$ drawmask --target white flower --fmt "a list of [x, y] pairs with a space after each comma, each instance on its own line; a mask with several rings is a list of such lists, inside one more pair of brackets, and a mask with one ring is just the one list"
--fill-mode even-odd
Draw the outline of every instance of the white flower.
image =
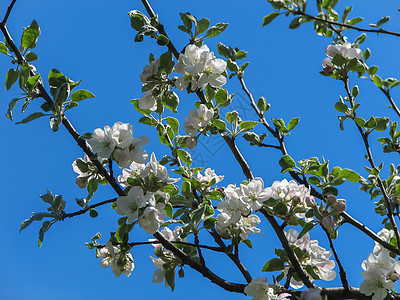
[[116, 212], [121, 215], [125, 215], [128, 216], [128, 223], [131, 223], [137, 219], [139, 215], [139, 209], [146, 206], [146, 202], [156, 203], [153, 195], [148, 192], [145, 196], [143, 191], [141, 187], [134, 186], [128, 192], [127, 196], [122, 196], [118, 198], [116, 202], [117, 206]]
[[[73, 170], [77, 173], [79, 174], [76, 180], [76, 184], [81, 188], [85, 188], [87, 185], [90, 178], [93, 177], [93, 171], [92, 169], [90, 173], [84, 172], [82, 172], [78, 166], [77, 161], [76, 159], [72, 164]], [[88, 156], [85, 153], [83, 160], [85, 163], [89, 163], [91, 162]], [[88, 172], [90, 171], [89, 169]]]
[[[377, 233], [377, 235], [380, 239], [389, 243], [390, 243], [390, 241], [394, 235], [394, 231], [393, 230], [389, 230], [385, 228], [383, 229]], [[373, 250], [373, 253], [377, 255], [383, 250], [386, 250], [380, 244], [376, 243], [375, 242], [375, 246]]]
[[352, 48], [352, 47], [351, 43], [347, 42], [343, 44], [328, 45], [325, 50], [326, 53], [329, 57], [334, 58], [336, 54], [339, 54], [348, 59], [352, 59], [354, 58], [361, 59], [362, 57], [362, 51], [358, 48]]
[[139, 224], [146, 232], [150, 234], [154, 234], [159, 228], [159, 227], [164, 221], [165, 216], [166, 218], [165, 204], [161, 203], [157, 203], [157, 207], [151, 207], [153, 206], [146, 207], [145, 211], [144, 211], [143, 215], [139, 216], [138, 220]]
[[363, 269], [367, 272], [377, 268], [382, 270], [383, 271], [387, 274], [394, 271], [395, 266], [396, 264], [394, 259], [390, 257], [389, 253], [385, 250], [381, 250], [378, 255], [371, 253], [368, 255], [367, 260], [363, 261], [362, 266]]
[[[158, 268], [158, 269], [154, 271], [152, 283], [159, 283], [164, 281], [165, 277], [165, 270], [163, 266], [164, 266], [165, 262], [160, 258], [157, 259], [150, 256], [150, 257], [152, 260], [155, 267]], [[165, 287], [169, 287], [169, 285], [165, 279]], [[175, 271], [174, 269], [174, 273], [175, 275]]]
[[146, 92], [139, 100], [139, 108], [144, 110], [148, 110], [155, 111], [157, 108], [157, 100], [152, 93], [153, 92]]
[[117, 122], [112, 126], [111, 130], [111, 134], [116, 146], [120, 148], [124, 148], [131, 144], [133, 140], [133, 129], [132, 125], [128, 123]]
[[151, 62], [150, 61], [150, 65], [146, 65], [143, 69], [142, 73], [139, 75], [142, 82], [144, 85], [150, 78], [150, 77], [156, 74], [157, 74], [158, 70], [160, 66], [160, 60], [158, 57], [157, 59]]
[[[290, 229], [284, 234], [288, 240], [289, 244], [296, 246], [307, 251], [309, 255], [307, 259], [302, 261], [302, 265], [310, 265], [316, 267], [315, 273], [320, 277], [320, 279], [328, 281], [333, 280], [336, 276], [336, 272], [333, 270], [335, 266], [335, 262], [329, 259], [333, 252], [329, 251], [318, 245], [318, 241], [314, 240], [310, 240], [309, 232], [299, 239], [298, 238], [299, 234], [295, 229]], [[302, 288], [303, 284], [301, 281], [296, 281], [292, 276], [290, 283], [290, 286], [296, 289]], [[285, 275], [287, 275], [290, 267], [286, 267], [284, 270]]]
[[109, 240], [104, 247], [100, 249], [100, 255], [103, 259], [100, 263], [101, 267], [106, 268], [112, 265], [112, 270], [116, 277], [119, 277], [123, 273], [129, 277], [134, 267], [133, 259], [130, 253], [121, 252], [119, 248], [113, 246]]
[[152, 173], [160, 180], [165, 183], [170, 184], [179, 181], [179, 178], [171, 178], [168, 173], [166, 167], [162, 165], [158, 162], [154, 153], [152, 153], [150, 161], [147, 163], [145, 171], [147, 174]]
[[142, 136], [137, 138], [133, 138], [130, 144], [125, 149], [117, 148], [114, 150], [113, 157], [118, 164], [122, 168], [127, 168], [133, 161], [139, 163], [145, 163], [148, 159], [148, 155], [145, 150], [141, 148], [145, 145], [150, 141], [148, 137]]
[[215, 184], [223, 180], [224, 176], [222, 175], [220, 176], [216, 175], [215, 170], [210, 169], [212, 168], [207, 168], [204, 172], [204, 176], [199, 173], [198, 172], [195, 178], [199, 181], [208, 183], [215, 179]]
[[134, 162], [133, 161], [129, 167], [130, 168], [125, 168], [122, 170], [122, 174], [118, 176], [118, 182], [119, 182], [121, 186], [125, 188], [129, 186], [128, 181], [127, 183], [128, 178], [133, 178], [138, 177], [142, 178], [145, 177], [145, 165]]
[[104, 130], [103, 130], [99, 128], [95, 129], [92, 135], [91, 139], [88, 139], [87, 142], [95, 153], [97, 153], [98, 156], [100, 160], [101, 161], [109, 158], [114, 150], [116, 145], [114, 140], [112, 137], [112, 132], [110, 127], [105, 125]]
[[210, 52], [206, 45], [201, 46], [200, 48], [195, 45], [190, 44], [185, 48], [185, 52], [180, 54], [178, 62], [175, 68], [176, 72], [184, 75], [176, 80], [175, 85], [179, 90], [185, 90], [191, 83], [191, 90], [194, 91], [198, 89], [202, 90], [209, 84], [214, 87], [220, 87], [226, 83], [226, 78], [221, 74], [225, 73], [226, 67], [226, 63], [224, 60], [215, 58], [214, 54]]
[[243, 239], [247, 239], [247, 238], [251, 233], [255, 233], [258, 234], [262, 231], [258, 228], [255, 227], [261, 222], [260, 218], [256, 215], [251, 214], [247, 217], [242, 216], [240, 220], [237, 224], [241, 231], [240, 236]]
[[364, 279], [360, 286], [360, 292], [368, 296], [373, 295], [372, 300], [384, 300], [387, 295], [387, 289], [392, 289], [394, 285], [393, 281], [387, 278], [385, 272], [380, 269], [374, 269], [370, 271], [362, 272], [362, 275]]
[[272, 287], [270, 287], [266, 279], [264, 278], [258, 278], [253, 280], [245, 287], [244, 291], [248, 296], [253, 297], [253, 300], [276, 300], [287, 299], [287, 297], [291, 296], [291, 295], [287, 293], [283, 293], [279, 295], [276, 295]]
[[262, 179], [257, 177], [253, 179], [246, 185], [241, 184], [240, 188], [244, 201], [247, 202], [252, 210], [257, 210], [263, 207], [263, 202], [269, 199], [268, 194], [267, 194], [265, 189], [264, 188], [264, 184]]

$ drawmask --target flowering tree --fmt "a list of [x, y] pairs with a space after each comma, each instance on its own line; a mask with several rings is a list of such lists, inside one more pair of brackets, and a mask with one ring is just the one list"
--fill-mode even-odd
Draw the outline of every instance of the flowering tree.
[[[400, 239], [396, 221], [399, 216], [399, 170], [391, 163], [389, 176], [383, 176], [383, 164], [376, 165], [370, 145], [374, 132], [384, 132], [385, 137], [379, 139], [385, 153], [399, 153], [397, 122], [386, 117], [359, 116], [359, 86], [350, 84], [350, 80], [368, 80], [381, 91], [399, 118], [400, 112], [392, 97], [392, 89], [400, 84], [395, 78], [383, 79], [377, 75], [378, 67], [366, 64], [372, 52], [368, 49], [361, 50], [367, 32], [396, 36], [400, 34], [382, 29], [389, 18], [384, 17], [370, 28], [355, 27], [363, 18], [348, 19], [352, 8], [346, 8], [340, 16], [334, 9], [338, 0], [316, 1], [317, 15], [309, 14], [304, 0], [268, 0], [274, 10], [262, 19], [265, 27], [281, 14], [291, 18], [289, 28], [296, 29], [303, 23], [312, 22], [316, 33], [327, 38], [326, 56], [322, 61], [321, 75], [343, 83], [345, 95], [334, 105], [339, 115], [340, 129], [344, 130], [344, 124], [353, 122], [363, 142], [367, 161], [366, 178], [346, 167], [329, 168], [329, 161], [313, 157], [295, 161], [287, 150], [286, 139], [299, 122], [299, 117], [285, 123], [282, 119], [267, 117], [270, 106], [264, 97], [254, 99], [245, 82], [245, 71], [249, 63], [241, 63], [248, 53], [219, 42], [216, 55], [207, 45], [207, 41], [218, 36], [228, 27], [227, 23], [211, 24], [207, 18], [197, 18], [189, 13], [180, 13], [182, 24], [178, 28], [189, 36], [189, 43], [179, 51], [147, 0], [142, 1], [146, 13], [137, 10], [129, 11], [131, 26], [135, 33], [135, 42], [141, 42], [146, 38], [154, 39], [165, 51], [157, 58], [151, 53], [141, 75], [142, 97], [130, 101], [140, 116], [138, 122], [152, 127], [157, 133], [160, 143], [169, 149], [169, 154], [161, 158], [147, 147], [149, 137], [134, 135], [133, 125], [117, 121], [89, 133], [78, 134], [67, 117], [67, 112], [83, 100], [95, 97], [91, 92], [77, 88], [81, 81], [75, 82], [58, 70], [51, 69], [46, 83], [31, 63], [39, 57], [34, 52], [40, 33], [40, 26], [34, 21], [24, 29], [19, 48], [14, 42], [6, 26], [16, 0], [12, 0], [0, 26], [6, 41], [0, 44], [0, 51], [11, 58], [14, 65], [6, 74], [6, 90], [18, 83], [24, 94], [10, 102], [7, 117], [13, 120], [13, 109], [23, 99], [23, 112], [32, 101], [42, 101], [40, 109], [18, 122], [23, 124], [45, 116], [50, 117], [50, 127], [55, 133], [63, 125], [85, 154], [73, 162], [73, 169], [78, 174], [76, 184], [87, 191], [87, 196], [75, 200], [80, 210], [68, 212], [64, 198], [49, 191], [40, 197], [48, 205], [47, 212], [37, 212], [21, 223], [20, 231], [36, 221], [41, 223], [38, 241], [41, 247], [46, 232], [57, 222], [89, 213], [91, 217], [100, 217], [96, 209], [107, 204], [120, 216], [108, 239], [97, 233], [87, 245], [100, 258], [102, 267], [110, 267], [115, 276], [130, 275], [134, 268], [132, 248], [150, 243], [155, 247], [151, 259], [155, 267], [153, 282], [163, 282], [173, 290], [177, 275], [183, 278], [186, 265], [226, 291], [245, 294], [255, 299], [371, 299], [375, 300], [398, 297], [393, 284], [399, 279], [400, 267], [397, 257], [400, 253]], [[190, 152], [198, 146], [198, 140], [220, 135], [239, 164], [245, 178], [242, 183], [223, 183], [224, 176], [207, 167], [195, 167]], [[333, 243], [345, 224], [350, 224], [376, 243], [362, 264], [362, 284], [353, 287]], [[356, 183], [376, 201], [376, 213], [382, 217], [384, 227], [376, 234], [346, 211], [346, 201], [339, 198], [341, 185], [346, 181]], [[281, 172], [289, 175], [288, 179], [275, 180], [270, 187], [254, 174], [236, 142], [243, 138], [251, 146], [279, 151]], [[252, 247], [252, 236], [262, 233], [259, 227], [262, 221], [267, 222], [271, 229], [265, 237], [276, 236], [281, 244], [273, 256], [258, 269], [271, 273], [268, 279], [249, 273], [245, 260], [238, 254], [241, 247]], [[258, 121], [242, 119], [236, 110], [228, 109], [236, 99], [224, 87], [229, 80], [238, 80]], [[208, 263], [206, 250], [228, 257], [243, 276], [243, 283], [229, 282]], [[179, 96], [182, 92], [193, 96], [193, 107], [186, 116], [178, 116]], [[100, 185], [111, 185], [117, 196], [107, 200], [95, 197]], [[147, 241], [136, 241], [131, 232], [138, 227], [154, 237]], [[319, 287], [319, 281], [332, 281], [337, 271], [341, 286], [326, 288]], [[363, 32], [355, 41], [345, 37], [346, 29]], [[327, 235], [324, 241], [309, 238], [318, 229]], [[212, 243], [201, 243], [207, 236], [212, 237]], [[220, 111], [226, 107], [228, 111], [224, 116]]]

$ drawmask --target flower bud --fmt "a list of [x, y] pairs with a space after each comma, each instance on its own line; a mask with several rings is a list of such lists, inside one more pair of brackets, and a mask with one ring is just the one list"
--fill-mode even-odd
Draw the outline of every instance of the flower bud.
[[324, 217], [321, 222], [321, 223], [323, 226], [324, 227], [328, 230], [333, 230], [334, 228], [334, 224], [335, 226], [334, 222], [331, 217]]
[[390, 276], [389, 276], [392, 281], [395, 282], [400, 279], [400, 275], [396, 273], [391, 273]]
[[307, 207], [313, 207], [317, 205], [316, 201], [315, 200], [314, 196], [307, 196], [305, 200]]
[[301, 293], [300, 299], [303, 300], [322, 300], [321, 291], [321, 290], [311, 288], [307, 290], [306, 290]]
[[344, 212], [346, 209], [346, 205], [344, 201], [337, 201], [337, 202], [334, 206], [334, 210], [339, 213]]
[[196, 139], [191, 137], [187, 139], [186, 144], [187, 148], [190, 149], [194, 149], [197, 143]]
[[331, 206], [333, 207], [336, 204], [337, 200], [336, 196], [331, 194], [329, 194], [326, 198], [326, 203], [328, 207], [332, 207]]

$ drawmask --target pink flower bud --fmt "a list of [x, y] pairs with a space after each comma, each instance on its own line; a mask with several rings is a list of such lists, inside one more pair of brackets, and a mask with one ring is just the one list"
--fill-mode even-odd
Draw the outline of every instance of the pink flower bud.
[[197, 143], [196, 139], [195, 139], [191, 137], [187, 139], [186, 144], [187, 148], [192, 149], [194, 149]]
[[311, 288], [307, 290], [306, 290], [301, 293], [300, 299], [305, 300], [322, 300], [321, 291], [321, 290]]
[[315, 200], [314, 196], [307, 196], [305, 200], [307, 206], [309, 207], [313, 207], [317, 205], [316, 201]]
[[392, 273], [391, 275], [390, 273], [390, 279], [394, 282], [396, 282], [398, 279], [399, 281], [400, 275], [396, 273]]
[[336, 201], [338, 202], [334, 205], [334, 209], [335, 211], [340, 213], [345, 211], [346, 209], [346, 205], [344, 201]]
[[326, 203], [328, 207], [332, 207], [331, 206], [333, 207], [336, 204], [337, 200], [336, 196], [331, 194], [329, 194], [326, 198]]
[[334, 222], [331, 217], [324, 217], [321, 222], [323, 226], [324, 227], [328, 230], [333, 230], [335, 225]]

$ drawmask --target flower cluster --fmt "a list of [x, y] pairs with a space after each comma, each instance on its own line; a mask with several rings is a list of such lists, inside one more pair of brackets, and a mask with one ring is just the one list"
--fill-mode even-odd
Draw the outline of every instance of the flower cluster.
[[121, 168], [126, 168], [134, 161], [140, 163], [144, 163], [148, 158], [147, 152], [141, 148], [149, 142], [149, 138], [144, 136], [136, 138], [133, 138], [133, 129], [132, 125], [128, 123], [117, 122], [110, 128], [109, 126], [105, 126], [103, 130], [99, 128], [95, 129], [90, 139], [86, 140], [92, 149], [97, 155], [100, 161], [103, 162], [110, 158], [116, 161]]
[[111, 265], [113, 274], [114, 273], [117, 278], [123, 273], [127, 276], [131, 276], [130, 275], [135, 266], [134, 265], [132, 255], [128, 252], [123, 252], [117, 247], [113, 246], [109, 240], [104, 247], [100, 249], [100, 255], [103, 259], [100, 263], [101, 267], [106, 268]]
[[[132, 223], [137, 219], [140, 226], [149, 234], [153, 234], [158, 230], [160, 225], [164, 222], [166, 215], [165, 207], [168, 203], [170, 197], [168, 193], [162, 192], [158, 189], [166, 184], [174, 183], [180, 179], [170, 178], [168, 173], [165, 167], [159, 163], [153, 153], [150, 160], [146, 165], [133, 162], [129, 169], [124, 169], [122, 174], [118, 178], [121, 185], [125, 187], [130, 187], [128, 195], [119, 197], [116, 202], [117, 206], [116, 213], [128, 216], [128, 223]], [[129, 181], [135, 184], [140, 183], [140, 185], [130, 186]]]
[[257, 215], [251, 214], [251, 211], [258, 210], [263, 206], [263, 202], [268, 199], [262, 178], [255, 178], [246, 185], [242, 184], [238, 188], [234, 185], [228, 185], [224, 191], [226, 199], [218, 204], [217, 209], [222, 213], [217, 216], [217, 229], [222, 237], [230, 239], [238, 235], [239, 235], [241, 239], [245, 239], [252, 233], [260, 233], [260, 229], [256, 228], [256, 227], [261, 221]]
[[332, 60], [337, 54], [338, 54], [345, 58], [346, 59], [350, 60], [355, 58], [357, 59], [361, 59], [362, 57], [362, 51], [358, 48], [353, 48], [351, 43], [347, 42], [343, 43], [345, 44], [340, 44], [328, 45], [325, 50], [325, 52], [328, 57], [328, 58], [323, 59], [322, 65], [325, 73], [329, 73], [330, 72], [333, 65]]
[[185, 52], [180, 54], [178, 63], [175, 68], [176, 72], [184, 75], [176, 80], [175, 85], [179, 90], [183, 90], [189, 87], [192, 91], [203, 90], [208, 84], [213, 87], [216, 88], [220, 87], [226, 83], [227, 79], [223, 74], [226, 72], [226, 62], [221, 59], [215, 58], [214, 53], [209, 51], [209, 48], [205, 45], [198, 47], [196, 45], [190, 44], [185, 48]]
[[186, 116], [184, 126], [185, 131], [190, 137], [187, 142], [187, 147], [192, 150], [196, 144], [196, 140], [194, 136], [199, 130], [207, 126], [209, 122], [210, 122], [214, 115], [214, 110], [210, 107], [209, 110], [205, 104], [200, 104], [199, 109], [191, 109], [189, 112], [189, 117]]
[[258, 278], [253, 280], [245, 287], [244, 291], [248, 296], [253, 297], [253, 300], [277, 300], [286, 299], [291, 296], [290, 294], [286, 293], [282, 293], [278, 295], [275, 292], [272, 286], [270, 286], [265, 278]]
[[[400, 276], [400, 264], [391, 257], [388, 251], [376, 243], [373, 252], [369, 254], [367, 259], [362, 264], [363, 271], [362, 275], [364, 279], [360, 286], [360, 291], [366, 295], [369, 296], [373, 295], [372, 300], [381, 300], [386, 299], [389, 290], [394, 287], [394, 282], [398, 280]], [[379, 237], [389, 243], [394, 234], [391, 230], [384, 229], [378, 233]]]
[[[305, 255], [301, 261], [304, 266], [310, 265], [315, 273], [320, 279], [324, 280], [329, 281], [333, 280], [336, 276], [336, 272], [333, 270], [335, 266], [335, 262], [329, 259], [333, 253], [329, 251], [318, 245], [318, 240], [311, 240], [308, 232], [298, 240], [299, 233], [294, 229], [290, 229], [284, 234], [288, 240], [289, 244], [293, 245], [306, 252], [309, 255]], [[295, 276], [293, 276], [290, 282], [290, 286], [296, 289], [303, 287], [303, 282], [296, 280]], [[289, 266], [287, 266], [284, 271], [286, 275], [289, 271]]]

